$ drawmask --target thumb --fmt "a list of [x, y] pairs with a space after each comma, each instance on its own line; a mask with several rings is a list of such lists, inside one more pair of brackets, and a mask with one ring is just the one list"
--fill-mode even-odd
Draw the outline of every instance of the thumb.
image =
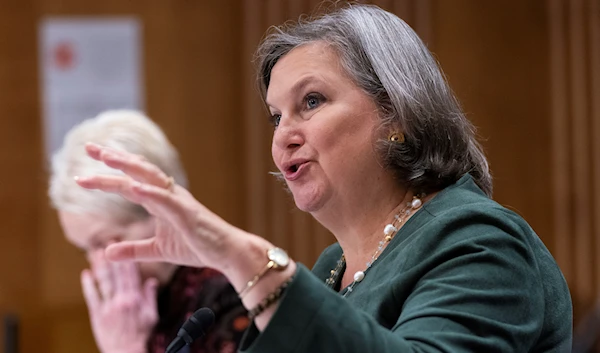
[[142, 262], [159, 261], [163, 260], [160, 252], [155, 242], [154, 238], [134, 241], [126, 241], [110, 244], [105, 250], [105, 258], [111, 261], [137, 261]]

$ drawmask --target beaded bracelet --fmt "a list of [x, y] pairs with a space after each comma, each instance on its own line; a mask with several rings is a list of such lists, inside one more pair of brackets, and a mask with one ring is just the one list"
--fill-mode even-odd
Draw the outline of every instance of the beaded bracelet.
[[280, 285], [276, 290], [271, 293], [264, 299], [254, 308], [248, 312], [248, 317], [252, 320], [263, 312], [273, 304], [279, 300], [283, 294], [288, 286], [293, 280], [293, 276], [292, 276]]

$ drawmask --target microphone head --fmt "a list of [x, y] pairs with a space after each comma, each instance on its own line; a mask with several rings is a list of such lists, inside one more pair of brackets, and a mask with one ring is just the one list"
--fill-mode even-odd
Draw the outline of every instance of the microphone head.
[[214, 323], [215, 319], [214, 313], [211, 309], [203, 307], [199, 309], [185, 322], [181, 328], [183, 330], [185, 330], [192, 340], [194, 340], [201, 336], [205, 334], [209, 327]]

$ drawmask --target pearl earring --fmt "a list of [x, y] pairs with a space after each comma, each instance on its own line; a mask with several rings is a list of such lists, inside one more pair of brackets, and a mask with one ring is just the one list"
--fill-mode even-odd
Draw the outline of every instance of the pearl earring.
[[389, 141], [395, 143], [402, 143], [405, 141], [404, 134], [400, 132], [392, 132], [389, 136]]

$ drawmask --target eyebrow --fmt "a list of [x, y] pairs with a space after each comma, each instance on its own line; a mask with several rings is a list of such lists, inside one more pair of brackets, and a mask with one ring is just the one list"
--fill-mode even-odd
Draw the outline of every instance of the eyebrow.
[[[294, 95], [298, 94], [298, 92], [302, 91], [306, 86], [315, 81], [319, 80], [319, 79], [312, 75], [309, 75], [305, 76], [299, 80], [292, 86], [290, 90]], [[266, 103], [268, 107], [272, 107], [271, 102], [270, 104], [268, 100], [265, 100], [265, 104]]]

